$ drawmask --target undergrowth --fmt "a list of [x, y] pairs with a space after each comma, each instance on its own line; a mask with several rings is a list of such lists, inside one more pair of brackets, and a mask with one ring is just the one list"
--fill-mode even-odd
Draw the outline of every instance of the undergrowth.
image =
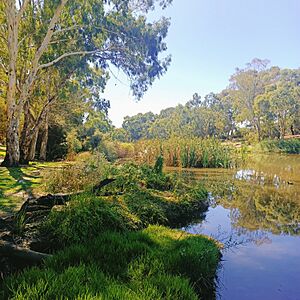
[[289, 139], [285, 140], [266, 140], [262, 141], [259, 145], [263, 151], [272, 152], [280, 152], [290, 154], [300, 154], [300, 139]]

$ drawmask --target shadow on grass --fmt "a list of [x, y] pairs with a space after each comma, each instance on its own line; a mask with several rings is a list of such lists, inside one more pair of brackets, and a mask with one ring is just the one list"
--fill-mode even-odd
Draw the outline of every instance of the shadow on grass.
[[[39, 177], [37, 177], [32, 175], [28, 175], [23, 172], [21, 168], [17, 167], [18, 168], [11, 168], [1, 167], [0, 170], [0, 216], [10, 214], [16, 211], [16, 210], [25, 199], [25, 198], [29, 196], [33, 196], [32, 189], [33, 184], [34, 184], [33, 180]], [[23, 191], [23, 195], [18, 194]]]
[[27, 177], [31, 177], [27, 175], [18, 167], [15, 168], [8, 168], [9, 175], [16, 181], [12, 188], [18, 188], [18, 191], [24, 191], [29, 197], [33, 196], [32, 189], [33, 182], [30, 180], [24, 178]]

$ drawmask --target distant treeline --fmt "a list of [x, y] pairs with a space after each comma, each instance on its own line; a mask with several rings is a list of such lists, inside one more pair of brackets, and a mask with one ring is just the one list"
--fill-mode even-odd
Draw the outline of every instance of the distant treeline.
[[115, 139], [126, 141], [136, 141], [142, 139], [168, 139], [173, 136], [182, 137], [214, 137], [223, 139], [242, 138], [252, 141], [257, 141], [268, 138], [282, 138], [286, 135], [300, 134], [300, 69], [281, 69], [277, 67], [268, 67], [269, 62], [265, 60], [255, 59], [243, 69], [237, 69], [231, 77], [229, 86], [218, 94], [210, 93], [202, 99], [196, 92], [191, 100], [184, 105], [179, 105], [162, 110], [158, 115], [150, 112], [144, 114], [140, 113], [131, 117], [126, 116], [121, 129], [115, 129], [113, 134]]

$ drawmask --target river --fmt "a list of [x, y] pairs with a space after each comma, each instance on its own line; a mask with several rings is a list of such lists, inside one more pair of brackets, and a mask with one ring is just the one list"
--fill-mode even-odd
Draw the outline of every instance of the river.
[[224, 245], [222, 261], [218, 273], [217, 286], [217, 298], [224, 300], [255, 300], [259, 299], [282, 300], [300, 300], [300, 155], [287, 155], [273, 154], [271, 155], [254, 155], [249, 158], [243, 167], [234, 170], [214, 169], [168, 169], [172, 171], [181, 172], [191, 180], [202, 181], [210, 192], [210, 207], [204, 221], [190, 225], [184, 229], [191, 233], [199, 233], [209, 235], [221, 241]]

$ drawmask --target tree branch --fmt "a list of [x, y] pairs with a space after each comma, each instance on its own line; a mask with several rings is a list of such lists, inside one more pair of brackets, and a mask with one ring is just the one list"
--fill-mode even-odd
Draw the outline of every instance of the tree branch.
[[79, 51], [75, 52], [65, 53], [60, 56], [52, 61], [41, 65], [37, 68], [40, 69], [41, 69], [49, 67], [55, 64], [64, 58], [76, 55], [85, 55], [94, 54], [100, 51], [98, 50], [94, 50], [92, 51]]
[[50, 42], [54, 32], [54, 28], [58, 21], [61, 15], [62, 11], [66, 4], [68, 0], [62, 0], [60, 4], [58, 6], [51, 20], [46, 34], [40, 46], [36, 52], [32, 64], [32, 69], [31, 76], [29, 76], [29, 85], [31, 85], [31, 81], [33, 81], [36, 74], [39, 68], [38, 63], [45, 50], [46, 50]]
[[29, 261], [33, 263], [40, 263], [45, 259], [49, 257], [51, 257], [51, 255], [43, 253], [33, 251], [25, 248], [19, 247], [11, 243], [6, 242], [4, 241], [0, 241], [0, 254], [4, 256], [11, 256], [17, 258], [23, 259]]
[[18, 104], [21, 106], [27, 99], [29, 91], [33, 83], [36, 78], [36, 75], [39, 69], [39, 61], [41, 57], [47, 48], [50, 42], [54, 32], [54, 29], [68, 0], [61, 0], [61, 2], [56, 9], [52, 18], [45, 36], [40, 46], [36, 52], [32, 61], [32, 66], [29, 74], [23, 87]]
[[53, 35], [59, 34], [65, 32], [80, 28], [84, 27], [86, 26], [75, 25], [74, 26], [66, 27], [68, 28], [63, 28], [54, 32]]
[[29, 0], [24, 0], [24, 1], [17, 14], [16, 19], [17, 23], [19, 23], [22, 16], [27, 7], [28, 3], [29, 5]]

